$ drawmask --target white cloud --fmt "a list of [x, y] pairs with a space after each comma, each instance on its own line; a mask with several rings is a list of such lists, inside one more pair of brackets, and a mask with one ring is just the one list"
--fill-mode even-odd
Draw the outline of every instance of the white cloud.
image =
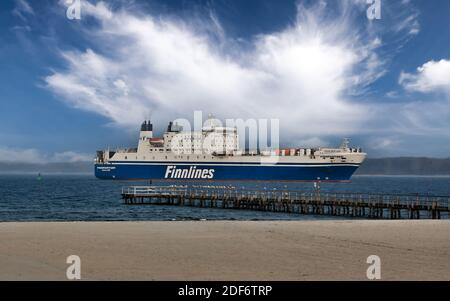
[[385, 154], [389, 151], [393, 151], [392, 155], [398, 155], [402, 153], [431, 156], [434, 154], [439, 154], [439, 156], [448, 156], [448, 152], [444, 152], [444, 147], [448, 144], [450, 137], [450, 107], [448, 94], [435, 97], [430, 97], [430, 95], [423, 99], [417, 99], [406, 102], [398, 101], [398, 96], [394, 94], [395, 101], [381, 105], [371, 105], [373, 113], [378, 117], [369, 121], [365, 126], [365, 138], [366, 144], [370, 149], [378, 151], [383, 151], [379, 154]]
[[399, 22], [395, 25], [393, 29], [398, 32], [402, 32], [406, 31], [407, 33], [411, 35], [415, 35], [419, 33], [420, 31], [420, 25], [418, 21], [418, 12], [416, 12], [411, 14], [406, 17], [400, 22]]
[[433, 136], [442, 141], [447, 141], [450, 137], [450, 108], [448, 99], [445, 99], [418, 101], [411, 102], [407, 104], [398, 105], [398, 122], [399, 126], [397, 129], [398, 133], [419, 135], [426, 136]]
[[[427, 96], [404, 103], [400, 102], [382, 106], [379, 107], [379, 115], [384, 116], [377, 121], [380, 123], [384, 121], [383, 126], [378, 132], [384, 132], [389, 135], [395, 133], [404, 137], [408, 137], [410, 141], [416, 141], [414, 148], [418, 151], [424, 151], [428, 154], [432, 151], [437, 152], [430, 143], [416, 143], [425, 139], [429, 140], [434, 138], [436, 140], [435, 144], [442, 148], [441, 143], [446, 144], [450, 138], [450, 60], [442, 59], [438, 61], [432, 60], [418, 67], [414, 73], [401, 72], [399, 79], [399, 83], [406, 91], [423, 93]], [[389, 91], [388, 96], [395, 98], [399, 97], [398, 93], [390, 93]], [[414, 151], [410, 149], [407, 151]]]
[[26, 19], [25, 15], [29, 14], [30, 15], [34, 15], [34, 11], [30, 4], [25, 0], [15, 0], [15, 6], [12, 12], [12, 14], [17, 16], [23, 20], [27, 20]]
[[10, 29], [14, 30], [21, 31], [31, 32], [31, 27], [27, 25], [23, 26], [17, 25], [15, 26], [14, 26]]
[[441, 91], [450, 92], [450, 60], [443, 59], [439, 61], [432, 60], [428, 62], [417, 68], [416, 73], [408, 73], [402, 72], [399, 78], [399, 83], [406, 89], [410, 91], [428, 92], [437, 91]]
[[328, 145], [328, 142], [327, 142], [320, 138], [316, 137], [312, 137], [310, 138], [302, 139], [296, 143], [297, 147], [299, 145], [303, 147], [312, 147], [310, 148], [317, 147], [324, 147]]
[[[346, 13], [348, 8], [343, 8], [343, 13], [335, 18], [325, 18], [327, 7], [319, 5], [314, 7], [299, 7], [297, 21], [283, 30], [275, 33], [262, 34], [254, 38], [249, 47], [242, 48], [239, 43], [227, 37], [218, 19], [213, 14], [203, 27], [165, 17], [144, 16], [125, 10], [111, 11], [102, 1], [95, 5], [85, 2], [84, 14], [100, 20], [100, 27], [90, 32], [98, 50], [74, 51], [65, 51], [61, 53], [67, 64], [66, 70], [56, 72], [45, 78], [48, 88], [74, 107], [98, 113], [109, 118], [119, 126], [135, 128], [145, 117], [150, 116], [157, 122], [166, 123], [169, 119], [191, 117], [194, 110], [199, 109], [213, 113], [222, 118], [260, 118], [267, 117], [280, 118], [283, 134], [307, 137], [312, 135], [333, 134], [346, 135], [355, 131], [371, 114], [366, 107], [348, 99], [345, 95], [366, 86], [378, 78], [383, 72], [383, 62], [375, 52], [382, 42], [378, 37], [358, 31]], [[219, 43], [208, 34], [212, 26], [225, 43]]]
[[370, 143], [369, 147], [376, 150], [391, 150], [395, 149], [399, 145], [401, 141], [396, 137], [374, 137], [370, 142]]
[[49, 163], [50, 162], [82, 162], [93, 161], [93, 156], [94, 155], [90, 154], [79, 153], [71, 151], [65, 151], [67, 152], [55, 153], [50, 157]]
[[16, 4], [16, 9], [20, 11], [25, 12], [29, 14], [34, 14], [34, 10], [33, 9], [30, 5], [26, 0], [15, 0]]
[[16, 148], [2, 147], [0, 145], [0, 162], [17, 163], [47, 163], [70, 162], [84, 162], [93, 160], [92, 155], [79, 153], [71, 151], [64, 152], [51, 154], [45, 154], [38, 150], [33, 148], [27, 149]]
[[386, 97], [391, 98], [398, 98], [400, 95], [399, 91], [393, 90], [388, 92], [385, 95]]
[[[176, 118], [191, 118], [195, 109], [213, 113], [219, 118], [279, 118], [284, 141], [291, 141], [294, 145], [326, 145], [322, 137], [368, 134], [389, 139], [376, 138], [372, 146], [379, 149], [388, 149], [396, 146], [393, 134], [432, 133], [449, 128], [445, 122], [433, 121], [423, 114], [421, 102], [388, 104], [365, 100], [361, 102], [355, 100], [366, 92], [372, 83], [385, 74], [390, 60], [419, 29], [418, 13], [409, 3], [383, 4], [384, 15], [381, 22], [361, 22], [367, 8], [366, 1], [339, 1], [339, 11], [332, 9], [323, 1], [312, 7], [298, 6], [297, 20], [280, 31], [260, 34], [244, 42], [230, 38], [213, 11], [202, 20], [184, 20], [133, 11], [129, 8], [112, 10], [102, 1], [94, 5], [84, 0], [83, 17], [97, 19], [99, 26], [80, 30], [91, 42], [92, 48], [81, 51], [60, 51], [65, 63], [65, 69], [58, 70], [45, 78], [48, 87], [58, 98], [76, 108], [103, 115], [119, 126], [135, 130], [140, 122], [150, 116], [157, 126]], [[387, 97], [400, 99], [398, 91], [389, 91]], [[436, 103], [431, 110], [439, 110], [440, 104]]]
[[129, 89], [127, 84], [121, 79], [117, 79], [117, 80], [113, 82], [114, 86], [121, 92], [122, 92], [124, 96], [128, 96]]
[[42, 158], [41, 155], [38, 150], [34, 149], [17, 149], [0, 147], [0, 162], [13, 162], [36, 163], [40, 163]]

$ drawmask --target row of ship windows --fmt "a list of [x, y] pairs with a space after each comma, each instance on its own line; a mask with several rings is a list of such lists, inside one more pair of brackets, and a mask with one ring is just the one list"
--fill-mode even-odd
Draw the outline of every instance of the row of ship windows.
[[[162, 152], [167, 151], [165, 152], [170, 152], [172, 150], [181, 150], [179, 149], [183, 150], [185, 148], [179, 147], [181, 148], [165, 149], [162, 148], [158, 149], [150, 149], [150, 152], [154, 152], [152, 151], [158, 152], [156, 151]], [[230, 147], [234, 147], [232, 146], [230, 145]], [[198, 149], [200, 148], [196, 148], [194, 149]]]
[[[174, 156], [175, 159], [184, 159], [184, 156]], [[142, 160], [146, 160], [146, 157], [144, 156], [143, 155]], [[186, 159], [189, 160], [190, 158], [190, 156], [186, 156]], [[128, 160], [128, 156], [125, 156], [124, 159], [127, 160]], [[196, 156], [197, 159], [200, 159], [201, 156]], [[203, 159], [206, 159], [207, 157], [208, 156], [203, 156]], [[135, 156], [136, 160], [138, 160], [138, 156]], [[155, 158], [155, 156], [153, 156], [152, 159], [153, 161]], [[165, 159], [168, 159], [168, 156], [165, 156]], [[213, 157], [210, 157], [210, 159], [213, 159]]]
[[[177, 139], [176, 141], [180, 142], [184, 141], [187, 142], [192, 142], [203, 143], [204, 139], [188, 139], [185, 138], [181, 139]], [[222, 142], [223, 141], [234, 142], [238, 140], [234, 138], [220, 139], [222, 138], [216, 138], [214, 139], [210, 139], [210, 141]], [[169, 139], [168, 138], [167, 142], [170, 143], [173, 141]]]

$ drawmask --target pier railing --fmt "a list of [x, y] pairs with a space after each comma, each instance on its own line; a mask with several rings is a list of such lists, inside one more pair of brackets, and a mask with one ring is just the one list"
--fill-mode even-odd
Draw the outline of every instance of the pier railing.
[[151, 196], [157, 194], [173, 194], [184, 193], [185, 189], [173, 187], [150, 186], [130, 186], [128, 187], [123, 187], [122, 190], [122, 195], [132, 195], [147, 196]]
[[391, 218], [448, 218], [450, 210], [450, 196], [439, 196], [412, 194], [381, 194], [313, 191], [279, 190], [246, 190], [237, 188], [223, 187], [159, 186], [131, 186], [122, 188], [122, 194], [125, 204], [147, 204], [184, 205], [204, 207], [213, 207], [294, 213], [334, 215], [348, 215], [358, 217]]

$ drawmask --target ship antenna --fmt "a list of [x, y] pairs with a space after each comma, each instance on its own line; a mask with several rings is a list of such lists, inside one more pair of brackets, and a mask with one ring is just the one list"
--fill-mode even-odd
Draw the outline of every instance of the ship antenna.
[[343, 140], [340, 146], [341, 149], [345, 149], [349, 148], [350, 138], [343, 138]]

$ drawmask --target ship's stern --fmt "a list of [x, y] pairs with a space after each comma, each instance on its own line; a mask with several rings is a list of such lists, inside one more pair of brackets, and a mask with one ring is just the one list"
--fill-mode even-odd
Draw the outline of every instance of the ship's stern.
[[117, 178], [115, 173], [117, 167], [109, 163], [108, 162], [108, 158], [109, 152], [107, 151], [97, 151], [96, 154], [95, 162], [94, 167], [94, 176], [100, 179], [113, 179]]

